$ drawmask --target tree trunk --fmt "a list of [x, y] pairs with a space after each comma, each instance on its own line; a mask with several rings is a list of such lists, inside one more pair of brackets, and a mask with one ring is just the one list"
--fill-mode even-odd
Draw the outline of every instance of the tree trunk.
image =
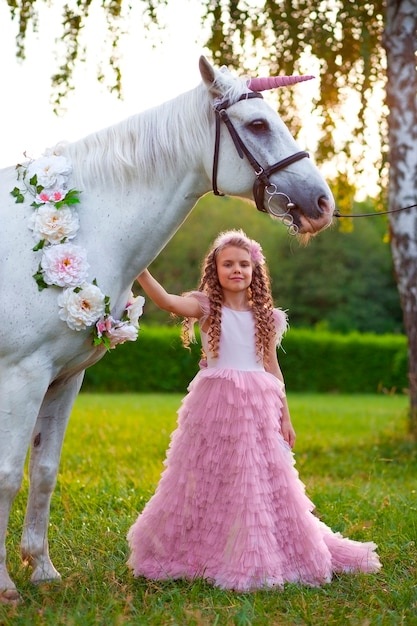
[[[387, 104], [389, 108], [388, 128], [389, 158], [390, 167], [389, 176], [388, 209], [392, 210], [417, 203], [417, 83], [416, 60], [417, 38], [417, 0], [387, 0], [384, 42], [387, 58]], [[396, 213], [390, 215], [390, 228], [391, 244], [394, 266], [403, 311], [405, 328], [408, 339], [410, 407], [410, 431], [417, 440], [417, 207], [409, 210]]]

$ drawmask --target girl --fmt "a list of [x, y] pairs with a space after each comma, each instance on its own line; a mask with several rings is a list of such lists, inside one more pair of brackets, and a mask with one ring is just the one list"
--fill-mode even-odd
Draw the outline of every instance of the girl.
[[295, 440], [276, 349], [287, 326], [286, 313], [273, 307], [269, 277], [260, 245], [240, 231], [229, 231], [218, 236], [205, 260], [199, 290], [181, 296], [171, 295], [145, 270], [137, 279], [145, 292], [160, 308], [184, 317], [183, 339], [186, 346], [193, 337], [193, 322], [199, 321], [202, 343], [207, 362], [192, 381], [178, 414], [178, 427], [173, 434], [161, 478], [155, 493], [127, 534], [131, 551], [128, 563], [135, 575], [157, 580], [202, 577], [222, 588], [241, 591], [278, 586], [288, 582], [317, 586], [330, 581], [333, 572], [353, 571], [374, 572], [381, 567], [374, 544], [352, 541], [334, 533], [312, 513], [314, 506], [307, 497], [294, 466], [292, 450]]

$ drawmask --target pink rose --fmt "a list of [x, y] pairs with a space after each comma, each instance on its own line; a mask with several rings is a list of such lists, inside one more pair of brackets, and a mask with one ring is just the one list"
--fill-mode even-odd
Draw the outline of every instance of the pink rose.
[[45, 249], [41, 261], [41, 267], [43, 271], [45, 282], [50, 285], [56, 285], [62, 287], [75, 287], [84, 282], [87, 276], [89, 268], [85, 250], [79, 246], [68, 243], [67, 244], [53, 245]]

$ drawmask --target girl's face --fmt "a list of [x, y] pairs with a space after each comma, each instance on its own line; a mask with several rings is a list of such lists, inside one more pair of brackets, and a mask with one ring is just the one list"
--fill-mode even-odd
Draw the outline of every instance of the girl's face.
[[240, 292], [245, 290], [250, 286], [252, 279], [252, 275], [253, 269], [250, 254], [246, 250], [235, 246], [231, 245], [222, 249], [218, 254], [216, 260], [216, 264], [218, 277], [221, 287], [225, 290], [233, 292]]

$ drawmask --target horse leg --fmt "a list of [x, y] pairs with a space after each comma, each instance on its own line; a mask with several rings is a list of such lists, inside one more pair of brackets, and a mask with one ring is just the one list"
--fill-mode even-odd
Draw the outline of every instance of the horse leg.
[[66, 428], [74, 402], [82, 383], [84, 372], [77, 376], [64, 382], [53, 383], [48, 390], [32, 433], [29, 469], [29, 496], [21, 544], [21, 552], [23, 560], [29, 563], [33, 568], [31, 580], [34, 584], [53, 580], [60, 580], [60, 575], [53, 565], [49, 556], [48, 529], [51, 497], [55, 486], [64, 436]]
[[19, 437], [22, 441], [15, 442], [19, 445], [14, 446], [7, 430], [5, 436], [3, 427], [4, 417], [8, 418], [7, 412], [0, 408], [1, 437], [0, 448], [0, 603], [16, 603], [19, 599], [19, 595], [15, 585], [8, 573], [6, 565], [6, 548], [5, 541], [10, 514], [11, 506], [20, 487], [23, 476], [23, 471], [27, 448], [27, 441], [30, 436], [30, 432], [24, 433], [20, 430]]
[[42, 380], [34, 380], [33, 375], [34, 367], [30, 358], [21, 360], [18, 366], [9, 364], [0, 370], [0, 520], [0, 603], [15, 603], [20, 599], [15, 585], [8, 574], [6, 563], [6, 548], [5, 541], [11, 508], [16, 495], [20, 488], [23, 476], [25, 461], [31, 435], [47, 384], [42, 385]]

